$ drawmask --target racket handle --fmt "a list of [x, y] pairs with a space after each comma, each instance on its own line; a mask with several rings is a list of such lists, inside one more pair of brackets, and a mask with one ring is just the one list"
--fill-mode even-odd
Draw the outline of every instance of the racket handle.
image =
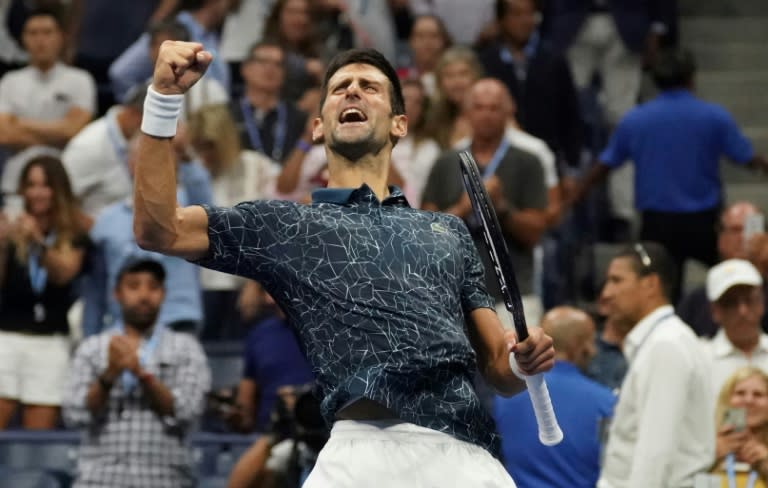
[[514, 354], [510, 354], [509, 359], [510, 365], [514, 373], [525, 381], [537, 423], [540, 441], [543, 445], [552, 446], [559, 444], [562, 440], [564, 436], [556, 418], [546, 383], [542, 373], [528, 376], [521, 373], [514, 358]]

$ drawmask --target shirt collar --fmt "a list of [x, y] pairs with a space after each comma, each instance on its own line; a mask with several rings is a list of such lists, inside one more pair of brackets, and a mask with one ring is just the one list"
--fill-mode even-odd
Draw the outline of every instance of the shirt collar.
[[673, 88], [675, 89], [670, 89], [662, 91], [658, 96], [662, 98], [686, 98], [693, 97], [693, 95], [689, 89], [685, 88]]
[[61, 63], [57, 61], [49, 70], [43, 71], [38, 68], [34, 66], [30, 65], [30, 67], [34, 72], [37, 78], [42, 81], [49, 81], [55, 78], [56, 74], [61, 68]]
[[[370, 187], [365, 182], [358, 188], [323, 188], [317, 189], [312, 192], [312, 203], [328, 203], [340, 205], [363, 204], [378, 204], [378, 199]], [[380, 203], [381, 205], [402, 206], [410, 206], [401, 189], [393, 185], [388, 186], [390, 194]]]
[[[742, 351], [736, 348], [733, 344], [727, 337], [724, 330], [720, 328], [712, 340], [712, 350], [715, 356], [719, 358], [722, 358], [736, 354], [741, 355], [745, 355]], [[768, 335], [761, 332], [757, 346], [753, 353], [768, 352]]]
[[624, 345], [624, 353], [627, 358], [633, 358], [639, 348], [646, 339], [653, 329], [665, 316], [674, 314], [674, 308], [670, 305], [664, 305], [659, 307], [647, 315], [637, 323], [626, 337]]

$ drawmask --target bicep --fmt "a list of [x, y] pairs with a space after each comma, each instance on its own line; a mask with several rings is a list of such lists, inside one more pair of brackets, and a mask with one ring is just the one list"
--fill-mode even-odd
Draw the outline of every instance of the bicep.
[[507, 349], [504, 329], [494, 309], [487, 308], [478, 308], [470, 312], [469, 319], [468, 335], [473, 348], [478, 355], [483, 358], [494, 358], [506, 354]]
[[184, 207], [177, 207], [176, 211], [177, 229], [178, 234], [170, 249], [163, 251], [164, 253], [192, 260], [201, 259], [207, 255], [209, 247], [208, 228], [208, 217], [203, 207], [195, 205]]

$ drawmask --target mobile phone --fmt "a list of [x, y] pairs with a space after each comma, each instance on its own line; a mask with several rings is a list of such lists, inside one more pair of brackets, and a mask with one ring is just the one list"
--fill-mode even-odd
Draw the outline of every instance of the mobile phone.
[[727, 424], [732, 426], [734, 430], [738, 432], [743, 431], [746, 427], [746, 409], [742, 408], [728, 408], [725, 412], [723, 420], [723, 424]]
[[754, 214], [746, 217], [744, 224], [743, 237], [744, 245], [747, 246], [749, 241], [751, 237], [757, 234], [765, 232], [765, 227], [764, 216], [761, 214]]

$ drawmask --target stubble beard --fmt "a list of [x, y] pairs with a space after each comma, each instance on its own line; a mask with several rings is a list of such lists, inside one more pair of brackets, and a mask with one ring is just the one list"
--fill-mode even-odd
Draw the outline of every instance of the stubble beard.
[[353, 163], [357, 163], [367, 155], [377, 156], [386, 145], [386, 139], [380, 140], [376, 140], [375, 135], [372, 131], [367, 134], [355, 140], [347, 141], [341, 140], [333, 134], [329, 144], [331, 151], [339, 155]]

